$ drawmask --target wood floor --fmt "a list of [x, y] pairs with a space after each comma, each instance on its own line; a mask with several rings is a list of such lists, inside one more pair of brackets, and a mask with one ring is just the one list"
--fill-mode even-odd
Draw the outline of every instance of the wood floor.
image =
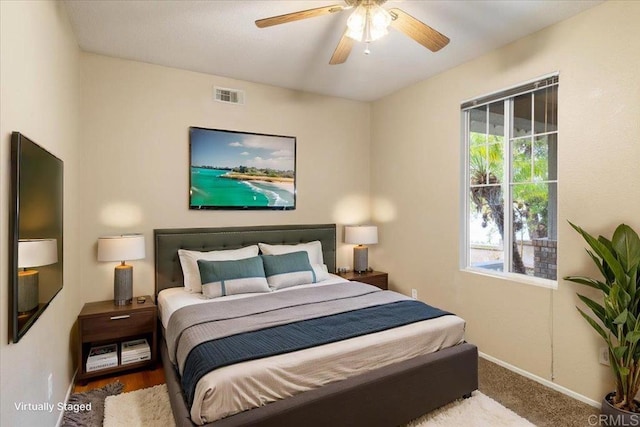
[[123, 392], [128, 392], [153, 386], [165, 383], [165, 377], [161, 362], [157, 364], [154, 369], [148, 369], [133, 371], [129, 373], [125, 373], [115, 376], [108, 376], [97, 378], [93, 380], [89, 380], [85, 386], [80, 383], [75, 383], [73, 392], [82, 392], [101, 387], [116, 381], [120, 381], [124, 386]]

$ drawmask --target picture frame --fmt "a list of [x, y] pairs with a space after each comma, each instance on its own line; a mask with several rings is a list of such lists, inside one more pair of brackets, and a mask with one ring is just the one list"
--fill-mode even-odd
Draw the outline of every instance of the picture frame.
[[296, 205], [296, 137], [196, 127], [189, 127], [189, 210], [225, 209], [230, 210], [294, 210]]

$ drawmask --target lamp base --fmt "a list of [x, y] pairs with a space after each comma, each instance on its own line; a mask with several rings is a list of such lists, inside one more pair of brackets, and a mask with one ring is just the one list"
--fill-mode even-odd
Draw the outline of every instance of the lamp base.
[[353, 250], [354, 260], [354, 266], [353, 270], [359, 273], [366, 272], [368, 268], [368, 247], [363, 245], [355, 246]]
[[132, 304], [132, 278], [133, 266], [122, 264], [115, 267], [114, 284], [114, 304], [117, 306], [127, 305]]
[[18, 271], [18, 314], [28, 314], [37, 308], [39, 304], [39, 294], [38, 281], [39, 273], [35, 270]]

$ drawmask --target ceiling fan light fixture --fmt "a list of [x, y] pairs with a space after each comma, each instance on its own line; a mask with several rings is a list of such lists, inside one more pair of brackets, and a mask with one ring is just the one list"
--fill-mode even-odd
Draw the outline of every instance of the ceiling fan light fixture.
[[371, 42], [379, 39], [389, 33], [387, 29], [391, 23], [392, 17], [385, 9], [374, 3], [368, 4], [360, 4], [347, 20], [347, 29], [346, 36], [358, 41]]

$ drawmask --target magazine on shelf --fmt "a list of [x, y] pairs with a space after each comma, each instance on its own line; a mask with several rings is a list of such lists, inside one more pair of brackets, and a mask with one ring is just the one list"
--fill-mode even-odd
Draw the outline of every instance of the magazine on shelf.
[[150, 350], [148, 343], [146, 339], [137, 339], [130, 341], [126, 341], [122, 343], [122, 353], [132, 353], [149, 352]]
[[115, 342], [114, 344], [102, 345], [103, 346], [91, 347], [89, 354], [89, 359], [96, 360], [101, 359], [105, 359], [113, 357], [115, 355], [117, 358], [117, 345]]
[[121, 362], [123, 365], [142, 361], [151, 360], [151, 355], [150, 348], [146, 339], [136, 339], [138, 340], [127, 341], [122, 343], [121, 348]]
[[102, 345], [104, 346], [91, 347], [89, 353], [86, 364], [86, 372], [91, 372], [112, 367], [118, 366], [118, 346], [115, 342], [114, 344]]

